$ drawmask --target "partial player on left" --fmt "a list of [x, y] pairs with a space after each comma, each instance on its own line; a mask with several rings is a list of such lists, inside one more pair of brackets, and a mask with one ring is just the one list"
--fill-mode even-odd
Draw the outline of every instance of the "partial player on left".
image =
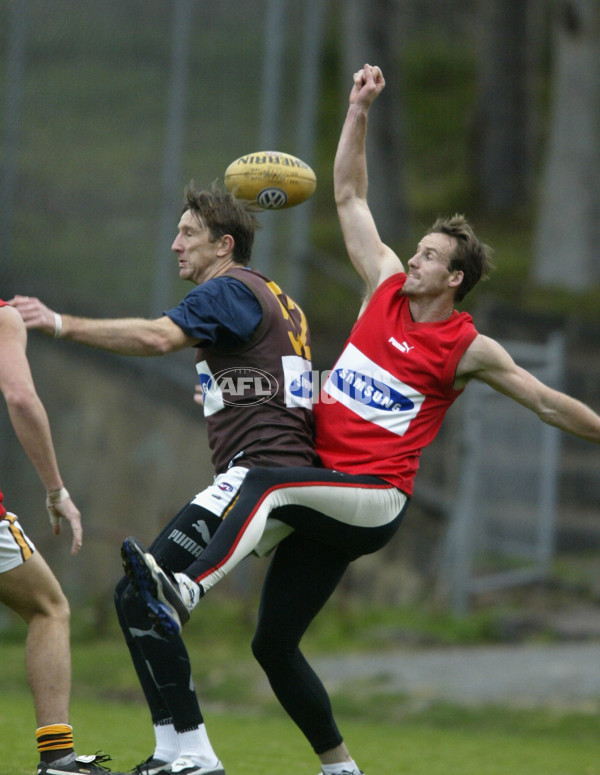
[[[77, 773], [88, 775], [105, 775], [109, 770], [103, 765], [111, 758], [101, 753], [78, 757], [74, 749], [73, 730], [69, 722], [69, 709], [71, 678], [70, 647], [70, 611], [68, 602], [57, 579], [33, 543], [27, 536], [16, 515], [7, 511], [0, 491], [0, 601], [24, 619], [28, 627], [27, 646], [25, 655], [27, 676], [33, 699], [37, 725], [36, 738], [40, 761], [37, 767], [37, 775], [61, 775]], [[0, 299], [0, 387], [14, 431], [36, 470], [46, 490], [46, 504], [52, 528], [56, 535], [60, 534], [63, 519], [69, 523], [72, 533], [72, 554], [77, 553], [82, 545], [81, 517], [66, 488], [58, 467], [47, 413], [36, 391], [26, 353], [27, 335], [25, 326], [17, 310]]]

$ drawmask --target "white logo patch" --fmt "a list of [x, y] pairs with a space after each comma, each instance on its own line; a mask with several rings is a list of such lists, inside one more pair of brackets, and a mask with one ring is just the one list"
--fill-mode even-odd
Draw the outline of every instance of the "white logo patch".
[[399, 436], [403, 436], [412, 420], [418, 413], [426, 397], [401, 381], [371, 360], [353, 345], [349, 343], [322, 388], [326, 393], [366, 420], [375, 424]]

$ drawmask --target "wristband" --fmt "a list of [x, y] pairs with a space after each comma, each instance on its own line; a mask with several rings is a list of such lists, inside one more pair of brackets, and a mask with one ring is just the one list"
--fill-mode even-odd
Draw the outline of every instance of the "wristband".
[[46, 503], [47, 507], [52, 507], [71, 497], [68, 491], [65, 487], [61, 488], [47, 493]]
[[55, 326], [54, 335], [53, 333], [54, 338], [60, 338], [62, 333], [63, 328], [63, 324], [62, 317], [58, 312], [54, 312], [54, 318]]

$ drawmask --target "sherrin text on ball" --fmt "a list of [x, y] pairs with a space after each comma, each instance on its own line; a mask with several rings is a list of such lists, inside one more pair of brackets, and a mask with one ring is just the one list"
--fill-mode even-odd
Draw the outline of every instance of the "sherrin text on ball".
[[263, 209], [280, 209], [292, 207], [306, 201], [316, 190], [316, 176], [311, 167], [300, 159], [287, 153], [276, 151], [260, 151], [245, 155], [235, 160], [227, 167], [224, 177], [225, 187], [239, 198], [254, 202]]

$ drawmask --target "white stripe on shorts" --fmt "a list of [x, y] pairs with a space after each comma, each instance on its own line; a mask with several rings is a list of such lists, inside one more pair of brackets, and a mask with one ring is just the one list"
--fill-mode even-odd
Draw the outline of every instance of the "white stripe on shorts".
[[[196, 495], [191, 502], [222, 518], [233, 504], [238, 494], [244, 479], [249, 469], [238, 466], [234, 466], [224, 473], [217, 475], [210, 486]], [[293, 529], [276, 519], [269, 519], [264, 529], [261, 537], [254, 548], [253, 553], [260, 557], [268, 555], [281, 540], [291, 533]]]
[[[396, 519], [406, 504], [407, 496], [394, 486], [384, 487], [369, 487], [364, 485], [340, 484], [325, 482], [318, 484], [299, 483], [277, 486], [265, 496], [241, 535], [233, 551], [222, 565], [209, 575], [202, 577], [201, 583], [205, 593], [250, 553], [261, 555], [259, 550], [265, 537], [265, 528], [277, 520], [268, 517], [273, 509], [288, 505], [296, 505], [308, 507], [320, 512], [342, 523], [358, 527], [374, 528], [386, 525]], [[288, 533], [293, 530], [286, 525], [281, 525], [288, 528]], [[273, 543], [271, 549], [277, 544]]]

